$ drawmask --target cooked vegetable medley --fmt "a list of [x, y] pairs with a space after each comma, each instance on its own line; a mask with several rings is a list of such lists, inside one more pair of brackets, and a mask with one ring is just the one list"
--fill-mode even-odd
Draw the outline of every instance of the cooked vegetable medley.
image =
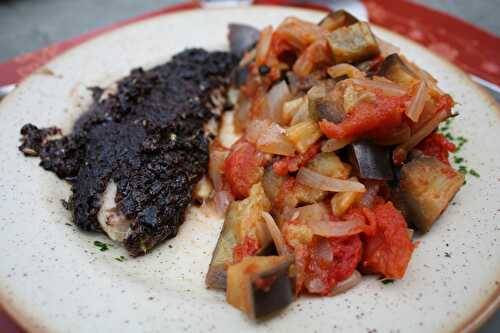
[[[243, 57], [233, 77], [239, 93], [234, 114], [235, 127], [242, 133], [241, 138], [229, 148], [216, 141], [211, 146], [210, 175], [215, 191], [212, 196], [217, 208], [226, 218], [206, 280], [208, 287], [226, 289], [228, 302], [254, 318], [260, 318], [284, 307], [301, 294], [334, 295], [353, 287], [367, 274], [375, 274], [385, 280], [403, 279], [416, 245], [412, 240], [413, 230], [428, 232], [465, 181], [464, 176], [449, 165], [448, 156], [456, 147], [437, 131], [439, 124], [452, 116], [453, 99], [439, 89], [434, 78], [401, 55], [396, 47], [376, 37], [366, 22], [361, 22], [343, 10], [330, 14], [318, 24], [288, 17], [275, 28], [268, 26], [258, 33], [250, 27], [232, 25], [240, 31], [230, 33], [232, 49]], [[253, 42], [244, 36], [245, 52], [234, 38], [245, 33], [259, 38]]]

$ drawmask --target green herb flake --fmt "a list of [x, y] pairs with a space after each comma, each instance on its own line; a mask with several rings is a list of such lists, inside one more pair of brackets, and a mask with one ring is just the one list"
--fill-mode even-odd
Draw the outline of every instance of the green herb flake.
[[472, 176], [479, 178], [480, 176], [480, 174], [476, 171], [474, 169], [470, 169], [469, 172]]
[[458, 171], [464, 174], [467, 174], [468, 172], [468, 170], [466, 166], [461, 165], [461, 167], [460, 165]]
[[123, 256], [119, 256], [121, 257], [117, 257], [114, 259], [120, 262], [122, 262], [126, 260], [127, 259]]
[[103, 252], [109, 250], [109, 247], [113, 247], [112, 246], [111, 244], [107, 244], [99, 241], [94, 241], [94, 245], [99, 248], [100, 251]]
[[448, 140], [452, 141], [456, 139], [449, 133], [445, 133], [445, 136]]
[[380, 281], [384, 284], [389, 284], [394, 283], [394, 280], [392, 279], [383, 279]]
[[454, 158], [454, 162], [457, 164], [459, 164], [463, 162], [464, 160], [464, 158], [456, 156]]

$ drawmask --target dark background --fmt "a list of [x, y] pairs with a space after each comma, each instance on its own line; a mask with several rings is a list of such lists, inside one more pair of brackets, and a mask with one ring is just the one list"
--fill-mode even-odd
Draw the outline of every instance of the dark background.
[[[53, 43], [74, 37], [117, 22], [132, 17], [170, 5], [183, 2], [179, 0], [0, 0], [0, 63], [21, 53], [33, 51]], [[415, 0], [417, 2], [459, 17], [495, 34], [500, 36], [500, 0]], [[478, 333], [500, 333], [500, 314], [497, 310], [497, 313]]]

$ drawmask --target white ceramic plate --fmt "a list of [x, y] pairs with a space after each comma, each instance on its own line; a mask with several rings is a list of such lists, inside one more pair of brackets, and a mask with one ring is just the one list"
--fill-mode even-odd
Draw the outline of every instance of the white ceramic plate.
[[229, 22], [242, 22], [262, 27], [268, 24], [277, 25], [285, 16], [294, 15], [316, 22], [324, 15], [320, 12], [279, 7], [256, 7], [241, 9], [196, 10], [155, 18], [119, 29], [79, 46], [47, 65], [54, 75], [45, 70], [26, 79], [0, 106], [0, 303], [26, 328], [33, 331], [80, 332], [240, 331], [303, 332], [308, 331], [377, 332], [446, 332], [471, 330], [498, 305], [500, 270], [500, 198], [500, 157], [498, 145], [500, 141], [500, 114], [494, 101], [474, 85], [463, 73], [428, 51], [399, 36], [380, 29], [374, 29], [381, 37], [399, 46], [406, 55], [438, 78], [443, 89], [451, 93], [458, 103], [455, 110], [461, 114], [452, 131], [469, 139], [461, 155], [481, 174], [480, 178], [468, 177], [467, 183], [430, 233], [422, 237], [403, 280], [386, 286], [373, 278], [366, 278], [360, 285], [346, 293], [332, 298], [303, 297], [272, 320], [254, 323], [225, 303], [224, 293], [205, 289], [204, 278], [222, 221], [204, 216], [197, 210], [191, 210], [178, 236], [162, 245], [145, 257], [120, 262], [113, 259], [127, 253], [118, 246], [101, 253], [93, 244], [94, 240], [107, 241], [103, 236], [81, 232], [69, 224], [70, 216], [59, 201], [69, 197], [69, 186], [38, 166], [39, 159], [25, 159], [17, 149], [21, 125], [30, 122], [40, 126], [58, 125], [67, 131], [89, 102], [89, 94], [84, 88], [96, 85], [105, 86], [125, 75], [135, 66], [150, 66], [166, 61], [175, 53], [187, 47], [198, 46], [210, 49], [226, 49], [226, 27]]

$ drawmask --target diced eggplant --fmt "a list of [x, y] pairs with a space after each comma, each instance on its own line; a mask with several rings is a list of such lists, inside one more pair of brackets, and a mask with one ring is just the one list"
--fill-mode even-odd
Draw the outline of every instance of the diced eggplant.
[[399, 185], [391, 193], [391, 199], [399, 210], [400, 209], [410, 225], [417, 227], [420, 231], [427, 232], [446, 208], [464, 182], [464, 176], [448, 165], [443, 163], [434, 157], [421, 155], [403, 166], [401, 169]]
[[307, 163], [306, 167], [325, 176], [342, 179], [346, 179], [350, 176], [351, 169], [350, 165], [342, 162], [338, 156], [333, 152], [321, 152], [315, 156], [312, 160]]
[[248, 77], [249, 71], [249, 65], [247, 64], [242, 67], [238, 66], [234, 69], [231, 75], [231, 82], [234, 87], [238, 88], [246, 83]]
[[357, 64], [356, 67], [361, 71], [368, 74], [366, 75], [370, 77], [373, 74], [372, 69], [377, 66], [380, 62], [380, 59], [376, 58], [377, 59], [373, 59], [367, 60]]
[[227, 297], [228, 303], [239, 309], [254, 319], [260, 319], [286, 307], [293, 301], [293, 294], [292, 283], [289, 273], [290, 266], [294, 261], [292, 257], [286, 256], [262, 256], [260, 257], [247, 257], [237, 264], [229, 267], [228, 272]]
[[328, 15], [320, 21], [319, 26], [328, 30], [329, 31], [333, 31], [339, 28], [351, 25], [359, 22], [358, 19], [345, 10], [338, 10], [328, 14]]
[[346, 114], [342, 108], [338, 106], [336, 102], [329, 99], [330, 98], [324, 98], [326, 99], [316, 101], [314, 107], [319, 119], [324, 119], [330, 122], [337, 124], [341, 123], [345, 118]]
[[326, 72], [320, 71], [316, 71], [305, 77], [300, 77], [292, 71], [288, 71], [286, 74], [286, 79], [288, 83], [292, 95], [296, 95], [303, 92], [306, 92], [314, 86], [319, 84], [327, 77]]
[[214, 250], [205, 281], [207, 287], [215, 289], [226, 289], [226, 282], [227, 276], [226, 265], [232, 262], [233, 258], [233, 250], [238, 242], [235, 232], [236, 228], [232, 225], [237, 221], [234, 219], [226, 218], [215, 249]]
[[349, 26], [340, 28], [327, 35], [327, 38], [336, 63], [355, 63], [370, 59], [381, 54], [376, 40], [367, 23], [363, 22], [359, 22]]
[[351, 144], [349, 151], [349, 156], [351, 163], [355, 168], [355, 172], [360, 178], [378, 180], [391, 180], [394, 178], [391, 161], [391, 153], [389, 149], [372, 143], [368, 141], [362, 141]]
[[268, 198], [273, 202], [274, 202], [278, 195], [282, 185], [287, 179], [287, 176], [280, 176], [275, 173], [272, 168], [272, 165], [270, 165], [265, 169], [262, 181], [262, 185], [265, 193]]
[[257, 238], [260, 248], [259, 253], [266, 253], [266, 249], [272, 242], [269, 232], [262, 217], [262, 212], [270, 210], [271, 205], [265, 194], [261, 184], [259, 183], [253, 186], [248, 197], [244, 200], [232, 202], [228, 209], [220, 236], [213, 254], [206, 280], [207, 288], [224, 289], [226, 285], [226, 273], [225, 269], [228, 264], [232, 263], [233, 259], [233, 249], [239, 243], [248, 235], [253, 235]]
[[313, 204], [322, 201], [328, 192], [313, 188], [309, 186], [296, 182], [294, 186], [294, 194], [299, 204]]
[[243, 57], [244, 53], [254, 47], [255, 47], [260, 35], [260, 31], [252, 26], [241, 24], [229, 23], [229, 32], [228, 36], [230, 47], [230, 51], [234, 54], [239, 58]]
[[287, 138], [291, 141], [295, 148], [299, 153], [304, 153], [317, 141], [322, 137], [322, 133], [316, 121], [312, 120], [308, 120], [291, 126], [287, 128], [285, 133]]
[[376, 75], [385, 77], [394, 82], [400, 84], [408, 86], [414, 83], [417, 79], [416, 75], [404, 62], [398, 54], [392, 54], [387, 56], [381, 64], [378, 71], [377, 71]]
[[335, 82], [330, 79], [328, 84], [325, 83], [315, 86], [309, 90], [307, 94], [309, 103], [309, 113], [314, 120], [324, 119], [338, 124], [343, 121], [346, 115], [344, 111], [335, 101], [332, 97], [330, 93], [335, 86]]
[[331, 200], [331, 207], [332, 213], [336, 216], [342, 216], [353, 204], [361, 199], [364, 193], [356, 192], [339, 192], [334, 194]]
[[301, 109], [306, 108], [308, 108], [308, 98], [304, 96], [303, 96], [291, 100], [283, 104], [282, 114], [281, 115], [281, 119], [284, 125], [289, 125], [294, 117], [297, 113], [301, 112]]

